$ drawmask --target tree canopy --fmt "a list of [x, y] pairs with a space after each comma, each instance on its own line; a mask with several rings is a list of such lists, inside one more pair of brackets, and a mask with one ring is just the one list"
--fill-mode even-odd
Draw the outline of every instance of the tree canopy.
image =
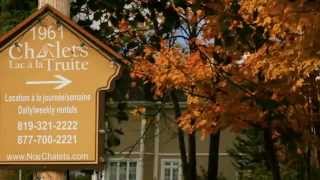
[[[92, 1], [76, 1], [75, 12], [82, 12], [89, 16], [85, 18], [78, 13], [77, 18], [81, 24], [91, 28], [94, 32], [106, 40], [112, 42], [113, 46], [123, 53], [129, 59], [126, 63], [131, 71], [132, 78], [139, 80], [150, 85], [155, 99], [162, 100], [173, 91], [182, 91], [187, 98], [187, 108], [177, 120], [179, 126], [189, 133], [200, 132], [204, 138], [211, 134], [228, 127], [237, 130], [253, 127], [263, 130], [268, 162], [273, 172], [275, 179], [280, 179], [279, 168], [276, 155], [278, 147], [276, 137], [289, 138], [296, 143], [295, 151], [304, 154], [314, 150], [318, 143], [319, 127], [319, 86], [320, 44], [317, 40], [320, 34], [320, 5], [318, 1], [304, 0], [190, 0], [175, 0], [167, 1], [145, 0], [119, 1], [115, 4], [110, 1]], [[286, 143], [281, 145], [282, 149], [286, 149]]]
[[36, 8], [37, 2], [38, 1], [32, 0], [26, 0], [22, 1], [14, 0], [1, 0], [0, 3], [0, 35], [8, 31], [12, 28], [30, 15], [32, 11]]

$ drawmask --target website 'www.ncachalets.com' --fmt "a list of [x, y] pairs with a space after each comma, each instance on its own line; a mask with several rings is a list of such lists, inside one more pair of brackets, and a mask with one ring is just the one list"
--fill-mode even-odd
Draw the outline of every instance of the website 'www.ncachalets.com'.
[[89, 156], [88, 153], [77, 153], [73, 154], [69, 153], [55, 153], [43, 152], [41, 153], [11, 153], [6, 155], [6, 159], [9, 161], [85, 161], [89, 160]]

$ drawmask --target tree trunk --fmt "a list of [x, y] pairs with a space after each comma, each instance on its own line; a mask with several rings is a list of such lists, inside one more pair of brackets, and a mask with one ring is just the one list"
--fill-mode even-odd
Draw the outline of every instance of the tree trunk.
[[[184, 180], [190, 180], [188, 174], [189, 170], [187, 157], [185, 141], [184, 133], [181, 128], [178, 127], [178, 139], [180, 154], [180, 156], [182, 164], [182, 169]], [[175, 119], [179, 118], [181, 114], [181, 111], [177, 96], [176, 96], [175, 92], [171, 92], [171, 97], [173, 102], [175, 113]]]
[[188, 143], [189, 157], [189, 168], [190, 180], [197, 180], [197, 168], [196, 151], [196, 139], [195, 132], [192, 132], [194, 133], [188, 135], [188, 139], [189, 145]]
[[38, 0], [38, 9], [39, 9], [47, 5], [47, 4], [53, 7], [65, 15], [69, 17], [70, 17], [70, 11], [71, 1], [69, 0]]
[[[320, 91], [318, 83], [316, 79], [318, 75], [317, 73], [315, 74], [316, 73], [312, 74], [310, 78], [311, 79], [310, 96], [309, 94], [311, 101], [311, 120], [310, 124], [311, 124], [310, 130], [311, 134], [320, 137], [320, 102], [318, 96], [319, 98]], [[311, 179], [311, 165], [316, 166], [314, 167], [319, 167], [320, 162], [319, 151], [319, 147], [318, 147], [311, 143], [309, 143], [308, 152], [309, 160], [308, 167], [309, 165], [307, 172], [309, 175], [308, 179]], [[316, 153], [312, 153], [313, 150]]]
[[319, 168], [320, 166], [320, 150], [318, 147], [316, 151], [317, 155], [317, 166], [315, 167]]
[[309, 143], [308, 148], [305, 159], [305, 170], [306, 168], [305, 173], [306, 171], [305, 176], [305, 178], [303, 179], [307, 180], [311, 180], [311, 157], [312, 159], [311, 152], [311, 147], [312, 147]]
[[274, 145], [274, 143], [272, 139], [272, 132], [270, 127], [264, 129], [264, 142], [266, 154], [266, 160], [269, 165], [269, 166], [271, 169], [272, 174], [273, 178], [273, 180], [281, 180], [280, 169], [279, 164], [275, 150]]
[[70, 170], [67, 170], [66, 173], [66, 180], [71, 180], [70, 177]]
[[208, 169], [208, 176], [207, 180], [218, 180], [218, 172], [219, 154], [219, 149], [220, 135], [220, 131], [219, 131], [215, 134], [211, 134], [210, 137], [209, 152]]
[[182, 164], [182, 169], [184, 177], [184, 180], [190, 180], [188, 175], [187, 175], [189, 171], [189, 166], [187, 158], [186, 148], [185, 141], [184, 133], [181, 128], [178, 128], [178, 140], [180, 153], [180, 157]]

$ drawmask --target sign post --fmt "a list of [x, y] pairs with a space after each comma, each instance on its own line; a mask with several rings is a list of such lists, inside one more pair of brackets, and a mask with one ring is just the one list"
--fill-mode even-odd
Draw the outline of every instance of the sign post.
[[105, 99], [100, 99], [102, 91], [110, 90], [114, 79], [118, 76], [121, 66], [112, 60], [122, 58], [109, 48], [50, 6], [45, 6], [6, 35], [0, 39], [0, 135], [1, 139], [0, 144], [0, 165], [11, 166], [27, 166], [68, 168], [70, 166], [77, 166], [94, 167], [100, 163], [99, 134], [101, 115], [99, 111], [99, 103]]

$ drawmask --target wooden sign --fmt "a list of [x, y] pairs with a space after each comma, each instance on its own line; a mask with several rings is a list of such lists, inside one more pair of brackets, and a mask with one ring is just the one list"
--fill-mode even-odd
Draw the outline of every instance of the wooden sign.
[[99, 107], [99, 91], [110, 89], [113, 81], [120, 71], [120, 65], [112, 60], [119, 57], [116, 53], [83, 30], [51, 7], [47, 6], [37, 12], [0, 40], [0, 152], [0, 164], [9, 165], [57, 165], [64, 164], [83, 165], [98, 164], [99, 159], [98, 155]]

